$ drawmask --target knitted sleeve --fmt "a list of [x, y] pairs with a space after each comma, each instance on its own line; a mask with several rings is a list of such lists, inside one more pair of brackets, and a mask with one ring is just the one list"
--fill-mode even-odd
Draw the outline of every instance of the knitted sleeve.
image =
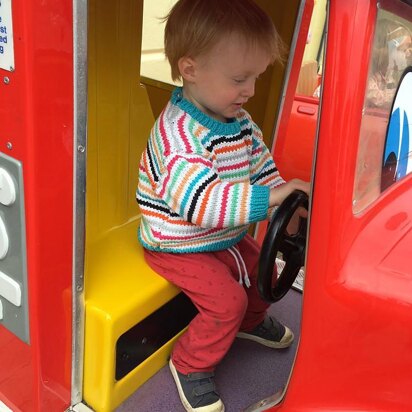
[[[284, 179], [281, 176], [275, 164], [272, 156], [264, 142], [263, 139], [262, 133], [258, 126], [251, 120], [252, 126], [252, 142], [251, 165], [251, 183], [267, 186], [273, 188], [285, 183]], [[272, 207], [268, 209], [266, 218], [270, 220], [277, 207]]]
[[263, 140], [262, 134], [258, 126], [252, 122], [252, 149], [250, 167], [251, 165], [251, 183], [261, 185], [267, 186], [271, 188], [281, 185], [281, 184], [286, 183], [280, 175], [271, 155]]
[[165, 159], [164, 170], [156, 186], [156, 194], [167, 204], [169, 208], [189, 222], [205, 228], [217, 228], [234, 227], [264, 220], [267, 215], [269, 203], [269, 188], [264, 186], [222, 181], [213, 169], [212, 162], [199, 155], [183, 153], [172, 153]]

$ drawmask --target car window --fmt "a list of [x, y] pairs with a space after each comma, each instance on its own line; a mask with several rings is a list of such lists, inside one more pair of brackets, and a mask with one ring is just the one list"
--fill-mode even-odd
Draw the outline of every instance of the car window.
[[326, 10], [326, 0], [318, 0], [314, 5], [308, 33], [303, 57], [296, 88], [296, 94], [300, 96], [320, 98], [320, 87], [322, 72], [322, 68], [325, 34]]
[[360, 133], [353, 198], [353, 212], [357, 213], [363, 210], [374, 201], [388, 188], [412, 172], [412, 73], [411, 69], [412, 61], [412, 23], [388, 11], [380, 9], [378, 13], [371, 54]]
[[143, 20], [142, 41], [141, 64], [141, 75], [149, 79], [173, 85], [180, 85], [180, 81], [173, 81], [171, 77], [170, 65], [166, 59], [164, 52], [164, 31], [165, 23], [164, 19], [177, 0], [145, 0], [143, 11], [144, 15]]

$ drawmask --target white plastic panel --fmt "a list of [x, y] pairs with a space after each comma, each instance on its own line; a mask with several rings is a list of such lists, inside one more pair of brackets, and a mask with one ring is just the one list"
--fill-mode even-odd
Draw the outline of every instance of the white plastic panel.
[[8, 300], [9, 302], [18, 307], [21, 306], [21, 288], [19, 284], [13, 279], [9, 276], [0, 271], [0, 296]]
[[9, 172], [3, 168], [0, 167], [0, 203], [4, 205], [8, 206], [14, 203], [16, 199], [16, 187], [13, 179]]
[[0, 216], [0, 260], [5, 258], [9, 249], [9, 239], [6, 227], [2, 218]]
[[0, 152], [0, 297], [2, 308], [2, 316], [0, 320], [0, 324], [25, 342], [29, 344], [29, 322], [28, 299], [27, 266], [26, 236], [25, 221], [23, 167], [20, 161]]

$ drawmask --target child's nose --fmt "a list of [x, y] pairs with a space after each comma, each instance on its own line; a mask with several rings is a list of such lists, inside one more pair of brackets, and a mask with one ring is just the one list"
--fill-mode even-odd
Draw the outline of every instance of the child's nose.
[[243, 95], [248, 98], [252, 97], [254, 95], [255, 91], [255, 82], [253, 81], [251, 81], [246, 83], [245, 88], [243, 92]]

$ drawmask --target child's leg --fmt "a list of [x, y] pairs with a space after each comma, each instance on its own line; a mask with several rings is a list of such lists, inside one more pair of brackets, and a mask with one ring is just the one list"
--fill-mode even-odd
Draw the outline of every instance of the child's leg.
[[246, 266], [251, 284], [249, 288], [245, 288], [248, 298], [248, 305], [244, 319], [240, 327], [240, 331], [248, 331], [253, 329], [264, 320], [269, 304], [264, 301], [260, 296], [257, 287], [258, 264], [260, 251], [260, 247], [253, 237], [246, 235], [237, 245], [238, 248]]
[[238, 331], [246, 310], [248, 300], [245, 290], [234, 278], [230, 266], [235, 266], [235, 262], [228, 255], [229, 266], [219, 259], [219, 254], [224, 252], [210, 253], [176, 254], [145, 251], [145, 258], [149, 265], [158, 273], [182, 289], [189, 297], [199, 310], [199, 314], [192, 320], [187, 331], [177, 342], [173, 350], [172, 361], [178, 371], [184, 374], [192, 372], [211, 372], [227, 353]]
[[[293, 333], [287, 326], [283, 325], [274, 318], [267, 316], [266, 311], [269, 306], [260, 296], [257, 287], [258, 264], [260, 249], [258, 244], [251, 236], [247, 235], [237, 246], [247, 268], [251, 284], [250, 288], [246, 290], [249, 300], [247, 310], [243, 321], [240, 327], [240, 331], [237, 336], [242, 338], [251, 340], [272, 348], [280, 349], [288, 347], [292, 344], [294, 337]], [[276, 265], [274, 268], [274, 275], [276, 275]]]

